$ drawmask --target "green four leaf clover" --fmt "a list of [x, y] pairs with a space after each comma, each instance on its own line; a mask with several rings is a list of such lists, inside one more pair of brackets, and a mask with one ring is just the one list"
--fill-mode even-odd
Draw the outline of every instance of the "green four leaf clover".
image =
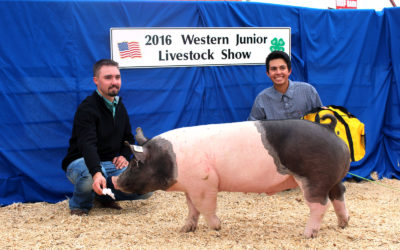
[[275, 37], [271, 42], [270, 50], [271, 52], [274, 51], [284, 51], [284, 47], [283, 47], [285, 44], [284, 40], [281, 37], [279, 40]]

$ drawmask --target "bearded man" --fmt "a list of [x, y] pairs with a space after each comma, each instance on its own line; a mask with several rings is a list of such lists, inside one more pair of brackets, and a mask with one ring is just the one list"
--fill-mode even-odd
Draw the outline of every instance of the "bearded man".
[[87, 215], [92, 207], [94, 199], [98, 200], [103, 207], [118, 209], [123, 209], [109, 196], [103, 195], [103, 189], [110, 188], [114, 195], [116, 200], [128, 200], [145, 199], [149, 197], [151, 193], [142, 195], [134, 194], [127, 194], [114, 190], [111, 180], [111, 176], [116, 176], [123, 172], [126, 168], [132, 155], [130, 148], [124, 145], [124, 140], [134, 144], [134, 137], [131, 131], [131, 127], [129, 117], [120, 97], [118, 96], [121, 86], [121, 75], [118, 67], [118, 63], [109, 59], [103, 59], [96, 62], [93, 68], [93, 80], [97, 87], [97, 90], [83, 100], [79, 106], [75, 114], [72, 131], [72, 135], [69, 141], [69, 146], [67, 154], [62, 162], [62, 167], [67, 177], [74, 186], [73, 194], [69, 201], [69, 206], [71, 215]]

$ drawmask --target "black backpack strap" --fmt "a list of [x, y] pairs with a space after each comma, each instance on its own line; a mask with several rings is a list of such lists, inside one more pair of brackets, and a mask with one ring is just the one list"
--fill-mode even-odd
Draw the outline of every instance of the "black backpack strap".
[[350, 117], [352, 117], [350, 118], [356, 117], [348, 111], [345, 107], [333, 105], [329, 105], [328, 108], [331, 107], [335, 109], [337, 109], [344, 113]]
[[[335, 111], [331, 109], [328, 109], [333, 112], [334, 116], [344, 125], [349, 146], [351, 159], [353, 161], [355, 161], [354, 152], [354, 147], [351, 133], [350, 129], [348, 125], [345, 121], [342, 116]], [[350, 114], [349, 116], [355, 117], [353, 115], [348, 112], [345, 108], [342, 107], [338, 109], [347, 114]], [[331, 105], [330, 107], [334, 107], [335, 108], [340, 106], [335, 106]], [[345, 110], [344, 112], [343, 109]]]
[[319, 111], [324, 110], [322, 107], [316, 107], [307, 112], [304, 116], [312, 113], [317, 113], [317, 115]]

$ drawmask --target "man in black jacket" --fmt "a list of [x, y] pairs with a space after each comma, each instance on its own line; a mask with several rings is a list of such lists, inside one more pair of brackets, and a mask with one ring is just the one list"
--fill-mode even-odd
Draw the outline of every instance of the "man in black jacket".
[[62, 162], [62, 167], [66, 172], [66, 176], [74, 185], [73, 195], [69, 201], [69, 205], [72, 215], [87, 215], [93, 204], [94, 196], [105, 207], [117, 209], [122, 209], [110, 196], [103, 195], [103, 189], [107, 188], [111, 188], [115, 196], [116, 200], [126, 200], [145, 199], [149, 197], [151, 193], [142, 195], [132, 194], [127, 194], [114, 190], [110, 178], [123, 172], [127, 166], [132, 155], [129, 147], [124, 145], [124, 140], [134, 144], [134, 138], [131, 131], [131, 127], [126, 109], [118, 95], [121, 85], [121, 77], [117, 62], [107, 59], [102, 59], [95, 63], [93, 70], [94, 75], [93, 80], [97, 86], [97, 90], [80, 104], [75, 114], [72, 133], [69, 143], [70, 144], [67, 155]]

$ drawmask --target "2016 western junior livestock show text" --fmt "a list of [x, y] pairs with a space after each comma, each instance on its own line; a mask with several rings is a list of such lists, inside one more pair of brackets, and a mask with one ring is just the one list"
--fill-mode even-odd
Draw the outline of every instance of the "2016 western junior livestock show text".
[[[158, 51], [159, 61], [172, 61], [201, 60], [214, 60], [216, 55], [215, 51], [211, 51], [211, 49], [207, 49], [202, 52], [187, 51], [183, 52], [170, 51], [167, 49]], [[225, 36], [219, 37], [207, 35], [208, 36], [198, 36], [186, 34], [180, 36], [183, 45], [230, 45], [230, 38]], [[235, 46], [249, 44], [265, 44], [268, 40], [268, 36], [258, 36], [254, 33], [253, 36], [241, 36], [237, 33], [234, 42]], [[145, 35], [146, 42], [145, 46], [162, 45], [173, 45], [174, 42], [171, 35]], [[224, 60], [229, 59], [243, 59], [250, 58], [251, 54], [251, 51], [235, 51], [229, 48], [220, 50], [219, 58]]]

